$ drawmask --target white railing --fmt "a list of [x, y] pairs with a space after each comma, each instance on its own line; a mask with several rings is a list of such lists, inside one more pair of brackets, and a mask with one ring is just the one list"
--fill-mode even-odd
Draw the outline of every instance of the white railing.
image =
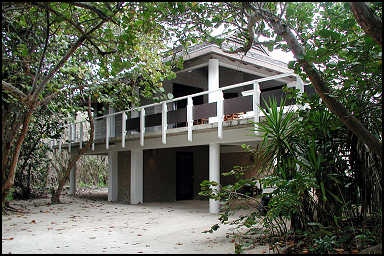
[[[111, 135], [111, 118], [117, 115], [122, 115], [121, 138], [122, 136], [122, 148], [125, 148], [125, 143], [127, 135], [126, 125], [127, 113], [135, 111], [140, 113], [140, 145], [144, 147], [145, 127], [145, 109], [152, 107], [162, 105], [162, 120], [161, 125], [162, 139], [162, 143], [166, 145], [167, 125], [167, 104], [187, 99], [187, 140], [192, 142], [193, 112], [193, 98], [198, 96], [211, 94], [219, 92], [221, 97], [217, 97], [217, 120], [218, 138], [223, 139], [223, 126], [224, 116], [223, 91], [243, 87], [249, 85], [253, 85], [253, 89], [249, 91], [243, 91], [242, 95], [252, 95], [253, 101], [252, 109], [253, 120], [255, 123], [259, 123], [260, 111], [260, 99], [261, 93], [259, 83], [290, 76], [296, 76], [297, 78], [296, 83], [291, 83], [287, 86], [291, 87], [294, 86], [300, 89], [301, 93], [304, 91], [302, 80], [293, 73], [286, 73], [278, 75], [257, 79], [232, 85], [209, 91], [205, 91], [160, 102], [121, 111], [94, 118], [94, 125], [98, 119], [99, 120], [106, 119], [106, 149], [109, 149], [109, 142]], [[88, 121], [79, 121], [64, 126], [68, 131], [68, 150], [71, 151], [71, 144], [79, 142], [79, 147], [81, 148], [84, 141], [84, 127], [83, 123], [88, 123]], [[50, 143], [51, 147], [57, 145], [57, 141], [53, 139]], [[60, 151], [63, 138], [61, 138], [58, 143]], [[78, 124], [79, 126], [79, 137], [76, 137], [77, 133], [76, 130]], [[92, 145], [92, 151], [94, 151], [94, 142]], [[96, 135], [96, 126], [94, 129]]]

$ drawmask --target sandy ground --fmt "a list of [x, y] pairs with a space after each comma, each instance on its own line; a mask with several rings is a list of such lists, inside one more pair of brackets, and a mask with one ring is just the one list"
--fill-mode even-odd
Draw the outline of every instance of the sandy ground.
[[[58, 253], [123, 253], [204, 254], [234, 254], [234, 245], [226, 235], [233, 232], [232, 227], [227, 225], [212, 233], [201, 233], [217, 222], [218, 215], [208, 213], [208, 201], [189, 200], [170, 203], [146, 203], [139, 205], [133, 205], [108, 202], [106, 190], [97, 193], [87, 194], [82, 193], [82, 197], [73, 197], [65, 195], [62, 198], [63, 204], [49, 205], [49, 199], [39, 199], [27, 201], [15, 201], [10, 205], [18, 208], [25, 209], [26, 213], [12, 213], [2, 216], [2, 253], [29, 253], [33, 254]], [[269, 253], [268, 246], [261, 246], [244, 253]]]

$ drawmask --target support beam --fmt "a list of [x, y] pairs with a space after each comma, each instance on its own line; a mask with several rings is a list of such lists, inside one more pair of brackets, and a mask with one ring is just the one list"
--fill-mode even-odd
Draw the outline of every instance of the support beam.
[[109, 152], [108, 155], [109, 174], [108, 183], [108, 201], [110, 201], [114, 202], [118, 200], [118, 152]]
[[131, 204], [136, 204], [143, 203], [143, 150], [139, 149], [140, 150], [132, 150], [131, 153]]
[[[209, 181], [214, 181], [218, 183], [220, 183], [220, 144], [216, 143], [210, 143], [209, 146]], [[218, 214], [220, 209], [220, 202], [213, 199], [209, 199], [209, 213], [211, 213]], [[215, 188], [218, 189], [220, 188]]]
[[76, 193], [76, 163], [75, 166], [71, 169], [70, 174], [70, 187], [69, 194], [71, 195], [75, 195]]
[[[219, 61], [216, 59], [209, 59], [208, 64], [208, 90], [215, 90], [219, 88]], [[210, 93], [208, 96], [208, 101], [209, 103], [213, 102], [217, 102], [219, 96], [218, 92], [214, 92], [216, 93]], [[209, 119], [209, 123], [217, 122], [217, 118], [215, 117], [210, 117]]]

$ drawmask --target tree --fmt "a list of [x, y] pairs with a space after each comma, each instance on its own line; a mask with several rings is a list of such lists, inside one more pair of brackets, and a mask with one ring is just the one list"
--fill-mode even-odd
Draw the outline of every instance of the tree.
[[[13, 195], [13, 198], [17, 197], [24, 199], [28, 199], [36, 196], [44, 190], [46, 183], [46, 178], [50, 160], [46, 156], [50, 149], [50, 145], [43, 142], [47, 136], [58, 137], [62, 132], [59, 121], [66, 116], [59, 113], [52, 114], [52, 110], [48, 107], [45, 108], [41, 108], [32, 115], [30, 126], [23, 144], [19, 157], [17, 168], [15, 175], [15, 182], [14, 186], [18, 188], [14, 190], [17, 193]], [[51, 120], [55, 118], [57, 121]]]
[[[64, 3], [2, 3], [2, 31], [3, 35], [2, 76], [2, 122], [3, 126], [2, 197], [3, 205], [7, 194], [14, 183], [15, 172], [21, 148], [29, 127], [30, 121], [34, 112], [38, 109], [47, 105], [58, 95], [83, 89], [91, 96], [105, 102], [110, 102], [109, 98], [100, 94], [102, 86], [109, 82], [111, 90], [105, 92], [124, 90], [116, 87], [117, 83], [112, 81], [119, 76], [122, 80], [125, 74], [130, 75], [127, 83], [134, 81], [130, 87], [126, 87], [128, 93], [134, 91], [137, 86], [145, 87], [144, 92], [161, 92], [161, 81], [173, 73], [170, 70], [171, 64], [158, 61], [161, 56], [151, 52], [150, 47], [157, 43], [158, 48], [163, 45], [159, 36], [163, 34], [163, 28], [157, 21], [153, 4], [149, 3], [82, 3], [78, 2]], [[97, 85], [87, 80], [78, 87], [75, 82], [77, 79], [84, 80], [91, 77], [97, 81]], [[131, 93], [134, 97], [129, 100], [134, 101], [138, 96]], [[139, 78], [137, 73], [141, 73], [143, 77]], [[136, 54], [141, 46], [141, 53]]]
[[60, 197], [61, 193], [66, 181], [67, 181], [69, 176], [72, 169], [76, 164], [76, 163], [79, 159], [85, 152], [89, 150], [94, 140], [94, 133], [95, 135], [94, 126], [94, 120], [92, 115], [91, 106], [91, 95], [88, 96], [87, 112], [90, 125], [90, 132], [89, 130], [90, 135], [89, 139], [83, 148], [79, 150], [80, 151], [76, 154], [71, 154], [69, 162], [67, 164], [64, 169], [59, 176], [57, 189], [52, 189], [51, 194], [52, 192], [51, 201], [53, 203], [60, 203]]
[[372, 9], [362, 2], [353, 2], [349, 3], [351, 7], [351, 10], [356, 19], [356, 20], [366, 33], [376, 41], [376, 43], [382, 47], [382, 22]]
[[[247, 52], [254, 45], [260, 44], [266, 46], [271, 50], [280, 48], [293, 53], [296, 61], [290, 65], [304, 80], [308, 78], [325, 105], [346, 125], [350, 131], [374, 153], [381, 158], [382, 154], [382, 136], [377, 136], [370, 131], [345, 105], [341, 103], [339, 98], [335, 97], [335, 81], [323, 75], [324, 70], [329, 71], [326, 66], [331, 60], [338, 62], [343, 60], [338, 58], [341, 48], [333, 56], [328, 54], [329, 59], [320, 62], [314, 54], [326, 50], [318, 44], [318, 38], [325, 38], [338, 34], [337, 39], [332, 37], [334, 47], [341, 44], [345, 47], [355, 42], [349, 41], [338, 33], [334, 33], [328, 28], [337, 26], [344, 27], [342, 32], [352, 36], [354, 40], [364, 41], [367, 37], [356, 24], [348, 8], [341, 3], [296, 3], [292, 2], [280, 3], [251, 2], [239, 3], [234, 2], [230, 3], [202, 3], [204, 15], [210, 17], [210, 25], [216, 27], [222, 24], [226, 27], [228, 31], [238, 30], [238, 35], [246, 39], [243, 46], [233, 50], [232, 53]], [[353, 10], [362, 10], [357, 13], [358, 20], [363, 20], [366, 28], [370, 31], [376, 26], [379, 30], [382, 26], [380, 17], [381, 11], [381, 3], [375, 3], [375, 13], [364, 4], [353, 4]], [[344, 15], [344, 23], [338, 23], [341, 19], [334, 20], [330, 19], [326, 22], [318, 22], [319, 17], [323, 17], [327, 12], [340, 13]], [[192, 17], [189, 23], [198, 23], [199, 19]], [[339, 83], [337, 87], [342, 88], [343, 83]], [[262, 41], [261, 35], [268, 40]], [[222, 43], [223, 39], [215, 41]], [[377, 54], [381, 49], [375, 49]], [[371, 36], [376, 32], [370, 32]], [[201, 26], [207, 25], [204, 22]], [[378, 36], [382, 34], [378, 32]]]

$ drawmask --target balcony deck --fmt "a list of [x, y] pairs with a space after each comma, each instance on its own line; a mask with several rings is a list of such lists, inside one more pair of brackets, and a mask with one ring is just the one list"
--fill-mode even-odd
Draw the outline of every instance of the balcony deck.
[[[91, 149], [85, 154], [102, 154], [112, 151], [119, 151], [139, 149], [147, 149], [204, 145], [211, 143], [231, 144], [235, 143], [240, 144], [245, 142], [261, 140], [261, 135], [251, 131], [255, 126], [250, 122], [259, 123], [264, 117], [260, 109], [265, 107], [262, 100], [272, 96], [279, 100], [285, 94], [280, 90], [261, 93], [259, 83], [260, 82], [292, 75], [291, 73], [274, 76], [224, 87], [211, 91], [207, 91], [135, 108], [95, 118], [95, 139]], [[65, 145], [60, 141], [54, 145], [60, 149], [77, 150], [85, 145], [86, 141], [84, 134], [84, 121], [68, 125], [67, 130], [68, 138], [64, 137]], [[223, 91], [235, 88], [248, 88], [252, 84], [254, 89], [240, 92], [242, 96], [224, 100]], [[205, 94], [216, 95], [216, 101], [198, 105], [193, 105], [193, 98]], [[186, 108], [170, 110], [169, 105], [179, 100], [188, 100]], [[161, 112], [146, 115], [146, 111], [154, 106], [161, 107]], [[299, 88], [302, 93], [304, 89], [302, 81], [298, 81], [292, 85]], [[236, 113], [242, 113], [239, 118], [227, 121], [225, 117], [236, 115]], [[201, 120], [207, 120], [205, 124], [195, 124]], [[283, 108], [295, 106], [293, 102], [286, 102], [290, 105]], [[183, 127], [176, 127], [180, 123], [186, 125]], [[76, 127], [80, 129], [76, 133]]]

